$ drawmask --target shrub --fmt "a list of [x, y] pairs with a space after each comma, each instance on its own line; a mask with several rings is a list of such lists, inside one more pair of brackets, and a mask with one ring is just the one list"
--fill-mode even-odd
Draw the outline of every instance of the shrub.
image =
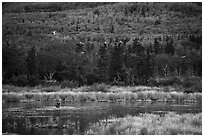
[[91, 91], [93, 91], [96, 92], [94, 91], [101, 92], [108, 92], [108, 90], [110, 87], [110, 86], [103, 83], [101, 84], [92, 84], [94, 85], [90, 86], [89, 90]]
[[60, 83], [62, 89], [63, 88], [73, 88], [78, 87], [78, 83], [79, 82], [66, 80]]
[[196, 82], [193, 87], [193, 90], [196, 92], [202, 92], [202, 81], [198, 82]]
[[178, 77], [169, 77], [171, 78], [166, 78], [158, 79], [156, 83], [157, 86], [170, 86], [176, 84], [182, 84], [182, 82], [180, 78]]
[[109, 101], [114, 102], [118, 99], [117, 98], [116, 94], [112, 93], [109, 93], [108, 96]]
[[29, 81], [28, 82], [30, 86], [36, 86], [39, 82], [39, 80], [37, 76], [32, 75], [29, 77]]
[[163, 91], [166, 92], [170, 92], [170, 90], [171, 92], [170, 87], [166, 86], [167, 87], [164, 87]]
[[191, 79], [187, 78], [185, 78], [182, 85], [184, 86], [182, 87], [188, 88], [193, 86], [193, 81]]
[[14, 84], [18, 86], [26, 86], [28, 83], [27, 76], [25, 75], [20, 75], [12, 77], [12, 80], [11, 80], [13, 84]]
[[197, 100], [199, 104], [202, 104], [202, 93], [195, 93], [196, 102]]
[[186, 94], [190, 93], [194, 93], [194, 91], [190, 88], [187, 89], [186, 90], [185, 88], [184, 93], [188, 93]]
[[44, 87], [55, 86], [59, 86], [59, 82], [55, 81], [56, 80], [51, 81], [47, 81], [43, 80], [39, 83]]
[[144, 95], [146, 95], [142, 92], [139, 92], [137, 95], [137, 100], [145, 101], [144, 100], [146, 99]]
[[75, 91], [80, 92], [88, 92], [92, 91], [90, 87], [91, 86], [85, 86], [77, 88], [77, 90]]
[[151, 86], [157, 85], [156, 84], [156, 80], [152, 78], [151, 77], [148, 81], [148, 85]]
[[60, 96], [59, 97], [62, 101], [66, 101], [67, 97], [68, 99], [68, 94], [62, 93], [58, 95]]
[[49, 92], [56, 92], [60, 90], [61, 88], [58, 86], [52, 86], [44, 88], [43, 87], [42, 91]]
[[171, 77], [170, 80], [174, 82], [176, 84], [182, 84], [182, 82], [181, 78], [177, 77]]
[[188, 77], [184, 79], [182, 84], [184, 88], [190, 89], [191, 91], [196, 92], [202, 92], [202, 79], [199, 77]]

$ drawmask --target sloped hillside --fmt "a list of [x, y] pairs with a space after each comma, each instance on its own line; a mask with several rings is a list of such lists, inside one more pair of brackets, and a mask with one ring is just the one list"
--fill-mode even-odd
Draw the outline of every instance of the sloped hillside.
[[[94, 37], [99, 40], [103, 34], [103, 38], [119, 36], [121, 37], [125, 36], [130, 38], [136, 35], [137, 36], [151, 37], [159, 35], [174, 35], [178, 34], [187, 35], [192, 33], [201, 34], [202, 27], [201, 22], [202, 17], [200, 4], [194, 3], [123, 3], [107, 4], [91, 8], [86, 8], [89, 4], [81, 6], [81, 9], [70, 10], [69, 4], [57, 3], [57, 5], [44, 3], [43, 4], [35, 3], [27, 4], [29, 3], [18, 4], [15, 11], [13, 8], [13, 12], [3, 14], [3, 40], [12, 39], [19, 41], [23, 36], [24, 39], [33, 40], [50, 37], [53, 31], [56, 31], [58, 37], [62, 38], [77, 37]], [[16, 13], [18, 7], [23, 10], [19, 13]], [[4, 11], [11, 9], [12, 4]], [[80, 4], [75, 4], [76, 9]], [[70, 2], [70, 6], [75, 5]]]
[[[100, 47], [105, 41], [110, 45], [114, 45], [121, 40], [126, 48], [122, 49], [125, 53], [127, 49], [127, 45], [135, 45], [135, 38], [139, 38], [139, 42], [144, 48], [154, 46], [151, 57], [155, 62], [156, 55], [164, 53], [162, 57], [167, 58], [171, 57], [180, 58], [189, 55], [190, 59], [190, 51], [195, 52], [198, 63], [201, 55], [202, 35], [202, 3], [3, 3], [2, 29], [3, 47], [3, 75], [8, 80], [17, 76], [31, 73], [26, 65], [29, 51], [34, 46], [38, 57], [40, 66], [34, 67], [38, 68], [35, 73], [39, 73], [41, 79], [43, 79], [45, 74], [52, 72], [58, 74], [55, 72], [63, 73], [63, 79], [61, 74], [55, 78], [59, 77], [60, 81], [68, 80], [82, 81], [86, 83], [88, 74], [95, 74], [97, 70], [103, 69], [108, 70], [106, 80], [110, 78], [110, 81], [117, 77], [115, 70], [109, 70], [111, 66], [112, 50], [110, 46], [105, 53], [107, 52], [107, 63], [105, 68], [100, 68], [99, 62], [100, 58], [99, 54], [103, 54], [103, 49], [101, 52]], [[126, 62], [122, 62], [120, 66], [115, 66], [116, 68], [124, 66], [122, 70], [118, 70], [117, 74], [123, 73], [125, 68], [126, 73], [120, 75], [130, 75], [129, 72], [133, 73], [133, 66], [128, 66]], [[196, 75], [200, 75], [200, 67], [196, 66], [192, 69]], [[174, 67], [173, 71], [182, 75], [186, 74], [187, 70], [177, 71]], [[160, 44], [160, 51], [156, 52], [155, 45]], [[166, 47], [173, 44], [173, 50]], [[82, 52], [77, 52], [82, 49], [85, 54], [81, 55]], [[78, 46], [80, 42], [84, 44], [82, 47]], [[40, 60], [46, 56], [47, 60]], [[113, 63], [118, 64], [113, 58]], [[124, 81], [126, 76], [120, 80]], [[172, 69], [169, 66], [168, 72]], [[154, 70], [157, 76], [158, 71]], [[125, 60], [123, 55], [121, 60]], [[108, 76], [113, 72], [113, 76]], [[140, 74], [138, 69], [137, 75]], [[12, 68], [9, 66], [16, 66]]]

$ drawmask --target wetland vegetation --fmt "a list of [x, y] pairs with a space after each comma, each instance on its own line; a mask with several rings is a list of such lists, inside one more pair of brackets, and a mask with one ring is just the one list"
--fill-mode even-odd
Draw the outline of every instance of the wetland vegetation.
[[[179, 90], [172, 87], [150, 87], [144, 86], [128, 87], [124, 87], [110, 86], [105, 90], [91, 90], [91, 88], [86, 86], [72, 89], [68, 88], [60, 89], [58, 86], [58, 91], [53, 92], [52, 90], [48, 92], [45, 92], [43, 88], [36, 89], [38, 88], [27, 90], [28, 88], [24, 91], [25, 87], [20, 89], [23, 91], [19, 92], [10, 92], [8, 91], [10, 90], [2, 88], [4, 89], [3, 97], [3, 101], [8, 102], [19, 102], [40, 101], [51, 101], [72, 102], [95, 102], [93, 101], [102, 102], [126, 102], [147, 101], [158, 101], [169, 102], [174, 101], [176, 102], [193, 101], [197, 102], [201, 104], [202, 102], [202, 94], [200, 93], [185, 93], [181, 91], [176, 91]], [[107, 87], [108, 86], [103, 84], [103, 86]], [[15, 90], [15, 85], [14, 88]]]
[[2, 134], [9, 134], [86, 134], [123, 134], [127, 135], [132, 134], [158, 135], [169, 134], [202, 134], [202, 3], [196, 2], [170, 3], [138, 3], [134, 2], [122, 3], [101, 3], [97, 2], [69, 3], [38, 2], [24, 3], [20, 2], [14, 3], [2, 2], [2, 9], [2, 123]]
[[[202, 134], [202, 93], [186, 93], [177, 91], [177, 93], [173, 87], [168, 87], [168, 93], [166, 87], [151, 87], [143, 86], [127, 87], [109, 86], [108, 90], [104, 91], [96, 91], [86, 90], [91, 88], [89, 87], [83, 87], [70, 89], [66, 88], [53, 92], [49, 92], [41, 91], [43, 88], [15, 87], [13, 89], [21, 88], [21, 92], [9, 92], [5, 88], [11, 87], [3, 85], [5, 91], [2, 95], [3, 103], [3, 133], [10, 134], [8, 133], [27, 134], [151, 134]], [[56, 107], [56, 102], [60, 102], [60, 107]]]
[[86, 134], [94, 134], [101, 135], [99, 134], [112, 135], [136, 135], [134, 134], [141, 135], [179, 135], [177, 134], [187, 135], [192, 134], [197, 135], [201, 135], [202, 133], [202, 113], [194, 114], [182, 114], [180, 115], [175, 113], [169, 112], [163, 116], [152, 114], [142, 114], [138, 116], [128, 116], [121, 118], [113, 118], [108, 120], [109, 122], [102, 120], [95, 124], [90, 127]]

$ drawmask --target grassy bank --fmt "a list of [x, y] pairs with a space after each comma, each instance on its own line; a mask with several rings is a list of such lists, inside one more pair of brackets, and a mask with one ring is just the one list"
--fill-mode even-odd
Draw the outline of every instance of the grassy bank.
[[101, 121], [97, 123], [92, 125], [86, 134], [98, 134], [96, 135], [103, 134], [126, 135], [140, 134], [141, 135], [176, 135], [180, 134], [184, 135], [189, 134], [197, 134], [201, 135], [202, 133], [202, 113], [196, 114], [184, 114], [180, 115], [172, 112], [170, 112], [164, 116], [162, 116], [151, 114], [143, 114], [139, 116], [127, 116], [123, 118], [113, 118], [106, 121], [105, 120], [101, 120]]
[[[4, 87], [3, 90], [2, 99], [5, 101], [9, 102], [30, 101], [56, 101], [54, 100], [61, 101], [72, 102], [76, 101], [81, 102], [89, 102], [93, 101], [104, 102], [121, 102], [148, 101], [166, 101], [164, 102], [173, 101], [179, 102], [190, 101], [197, 101], [198, 103], [202, 103], [202, 93], [186, 93], [177, 91], [175, 88], [171, 87], [149, 87], [145, 86], [129, 87], [121, 87], [104, 85], [96, 87], [92, 86], [86, 86], [78, 88], [73, 89], [67, 88], [62, 89], [59, 87], [36, 88], [30, 89], [22, 88], [22, 90], [17, 91], [13, 91], [10, 89]], [[11, 88], [15, 89], [15, 87]]]

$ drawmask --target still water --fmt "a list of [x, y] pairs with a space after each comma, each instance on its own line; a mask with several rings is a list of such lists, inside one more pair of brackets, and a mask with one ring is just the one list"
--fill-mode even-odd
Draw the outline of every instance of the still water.
[[96, 102], [88, 103], [76, 103], [66, 102], [62, 103], [60, 108], [56, 108], [54, 105], [54, 102], [38, 102], [16, 103], [7, 103], [3, 102], [2, 125], [2, 132], [9, 134], [9, 133], [14, 134], [47, 135], [51, 135], [58, 134], [56, 135], [69, 134], [84, 134], [89, 127], [91, 125], [101, 120], [107, 120], [113, 117], [125, 117], [126, 115], [130, 115], [135, 116], [141, 113], [151, 113], [163, 115], [170, 111], [172, 112], [176, 112], [180, 114], [185, 113], [197, 113], [202, 112], [202, 108], [201, 104], [195, 103], [180, 103], [180, 104], [173, 102], [141, 102], [127, 103], [123, 102], [119, 103], [101, 103]]

